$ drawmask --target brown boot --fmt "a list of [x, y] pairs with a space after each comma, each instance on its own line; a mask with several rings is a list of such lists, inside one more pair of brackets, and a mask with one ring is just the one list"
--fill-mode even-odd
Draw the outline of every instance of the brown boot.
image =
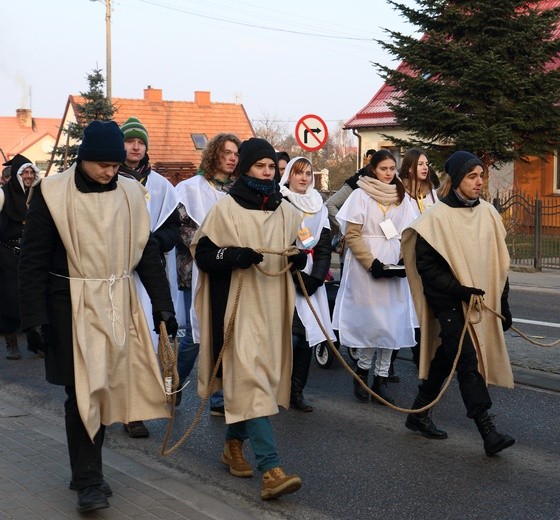
[[281, 467], [278, 466], [267, 471], [263, 475], [263, 486], [261, 492], [261, 499], [266, 500], [274, 499], [286, 494], [292, 493], [300, 489], [302, 484], [301, 479], [296, 475], [286, 475]]
[[243, 441], [236, 439], [228, 439], [225, 444], [224, 449], [221, 455], [221, 461], [228, 467], [231, 474], [235, 476], [244, 478], [253, 476], [253, 470], [250, 464], [248, 463], [243, 454]]
[[17, 360], [21, 359], [21, 354], [19, 350], [17, 333], [6, 333], [5, 336], [7, 347], [7, 354], [6, 359], [11, 360]]

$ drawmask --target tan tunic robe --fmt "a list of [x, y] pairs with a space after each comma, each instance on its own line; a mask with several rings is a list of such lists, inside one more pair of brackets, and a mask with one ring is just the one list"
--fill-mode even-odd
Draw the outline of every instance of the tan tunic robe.
[[[217, 381], [214, 391], [222, 385], [224, 393], [226, 423], [233, 423], [254, 418], [268, 416], [278, 413], [278, 406], [289, 407], [292, 359], [291, 332], [295, 301], [294, 283], [289, 272], [279, 277], [268, 277], [252, 266], [245, 273], [231, 341], [223, 357], [223, 378]], [[273, 212], [244, 209], [228, 196], [219, 201], [212, 209], [194, 236], [191, 247], [194, 256], [197, 244], [202, 237], [206, 236], [215, 244], [221, 247], [234, 246], [283, 250], [294, 243], [301, 221], [301, 217], [295, 207], [285, 201]], [[208, 274], [200, 270], [195, 296], [195, 309], [200, 325], [201, 339], [198, 378], [198, 391], [201, 398], [206, 395], [214, 365], [211, 328], [211, 306]], [[287, 264], [286, 257], [272, 254], [264, 254], [264, 260], [259, 266], [271, 273], [280, 272]], [[224, 325], [226, 329], [232, 312], [241, 269], [233, 269]]]
[[132, 272], [140, 260], [149, 236], [149, 218], [144, 197], [145, 189], [135, 180], [120, 177], [116, 190], [98, 193], [81, 193], [74, 186], [74, 167], [65, 172], [42, 180], [42, 192], [67, 253], [73, 319], [72, 323], [74, 366], [77, 399], [80, 416], [92, 440], [101, 424], [108, 425], [115, 422], [128, 422], [169, 416], [159, 366], [152, 344], [149, 328], [137, 295]]
[[[417, 234], [421, 235], [448, 263], [453, 274], [461, 285], [484, 289], [484, 304], [499, 313], [501, 309], [501, 296], [509, 270], [510, 260], [505, 241], [506, 232], [499, 215], [492, 205], [482, 200], [480, 204], [472, 208], [452, 208], [439, 201], [432, 209], [417, 219], [402, 234], [402, 249], [407, 273], [421, 329], [420, 367], [419, 376], [422, 380], [427, 377], [431, 361], [440, 342], [439, 335], [440, 329], [439, 322], [433, 315], [424, 297], [422, 281], [417, 271], [415, 246]], [[513, 389], [513, 378], [500, 319], [486, 310], [481, 323], [469, 326], [468, 330], [477, 353], [479, 371], [488, 383]], [[469, 305], [462, 303], [465, 314]], [[478, 318], [476, 312], [471, 319]]]

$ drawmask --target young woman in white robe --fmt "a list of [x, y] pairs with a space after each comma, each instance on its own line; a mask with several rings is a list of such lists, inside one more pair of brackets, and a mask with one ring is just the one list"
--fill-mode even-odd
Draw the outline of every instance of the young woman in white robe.
[[[371, 173], [360, 177], [357, 189], [353, 192], [337, 214], [337, 219], [346, 238], [348, 247], [341, 284], [336, 300], [333, 317], [333, 326], [340, 332], [340, 344], [359, 349], [357, 374], [366, 385], [375, 353], [376, 355], [372, 390], [389, 402], [393, 401], [387, 389], [387, 378], [393, 350], [415, 346], [414, 329], [411, 317], [411, 303], [404, 268], [395, 268], [402, 265], [400, 242], [401, 233], [414, 218], [410, 204], [404, 201], [405, 193], [402, 184], [396, 175], [396, 160], [388, 150], [380, 150], [372, 156]], [[368, 395], [358, 382], [354, 380], [354, 395], [361, 402], [368, 401]]]

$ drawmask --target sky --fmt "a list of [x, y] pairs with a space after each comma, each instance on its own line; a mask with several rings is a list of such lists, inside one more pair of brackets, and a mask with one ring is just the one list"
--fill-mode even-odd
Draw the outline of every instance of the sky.
[[[143, 98], [143, 89], [149, 85], [163, 90], [163, 99], [192, 101], [196, 90], [211, 91], [212, 102], [241, 102], [254, 125], [265, 119], [272, 119], [292, 128], [303, 115], [315, 114], [325, 120], [330, 130], [351, 117], [368, 102], [383, 84], [372, 62], [398, 65], [374, 40], [387, 38], [384, 27], [411, 35], [415, 29], [384, 0], [111, 0], [111, 69], [113, 97]], [[2, 27], [0, 31], [0, 116], [13, 116], [17, 108], [31, 108], [35, 117], [62, 117], [68, 95], [88, 91], [87, 75], [96, 68], [106, 71], [106, 6], [99, 0], [2, 0]], [[406, 5], [414, 5], [413, 0], [403, 0]]]

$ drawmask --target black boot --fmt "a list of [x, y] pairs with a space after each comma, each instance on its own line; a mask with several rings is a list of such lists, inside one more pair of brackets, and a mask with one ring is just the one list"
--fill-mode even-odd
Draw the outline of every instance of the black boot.
[[[371, 388], [374, 392], [388, 402], [394, 405], [394, 400], [388, 392], [387, 383], [387, 377], [379, 376], [374, 376], [374, 380], [373, 384]], [[375, 402], [379, 402], [373, 396], [372, 399]]]
[[387, 381], [392, 383], [396, 383], [400, 382], [400, 378], [395, 373], [394, 363], [399, 351], [396, 348], [392, 353], [391, 357], [391, 361], [388, 373]]
[[[363, 402], [367, 402], [369, 398], [369, 393], [364, 390], [358, 382], [354, 378], [353, 382], [354, 394], [358, 401]], [[369, 370], [363, 369], [357, 366], [356, 373], [363, 382], [367, 385], [368, 381]]]
[[484, 441], [484, 448], [487, 456], [492, 456], [513, 445], [516, 441], [511, 436], [503, 434], [497, 432], [492, 420], [494, 416], [490, 416], [487, 411], [483, 411], [476, 416], [474, 418], [477, 427]]
[[294, 348], [293, 353], [293, 364], [291, 382], [291, 389], [290, 404], [292, 408], [304, 412], [309, 412], [313, 411], [313, 407], [307, 402], [303, 396], [303, 391], [307, 382], [309, 370], [313, 353], [312, 349], [305, 344], [305, 346], [301, 348]]
[[[448, 436], [446, 432], [437, 428], [430, 416], [432, 408], [423, 412], [414, 414], [409, 414], [404, 425], [410, 430], [418, 432], [427, 438], [436, 439], [446, 439]], [[413, 402], [412, 409], [418, 409], [424, 407], [432, 401], [424, 397], [419, 393]]]

